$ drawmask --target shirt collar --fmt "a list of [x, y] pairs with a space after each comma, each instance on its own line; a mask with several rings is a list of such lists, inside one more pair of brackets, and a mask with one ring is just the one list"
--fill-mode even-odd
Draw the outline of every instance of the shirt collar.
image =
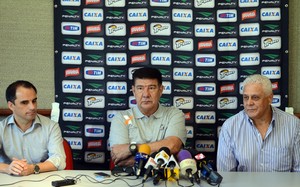
[[[137, 106], [133, 108], [133, 113], [135, 117], [135, 118], [139, 119], [138, 118], [148, 117], [146, 116], [139, 110]], [[161, 110], [162, 112], [162, 107], [160, 103], [159, 103], [157, 111], [153, 114], [150, 116], [155, 116], [153, 117], [158, 118], [162, 117], [162, 113]]]
[[[276, 122], [275, 118], [276, 118], [278, 114], [277, 114], [275, 109], [272, 105], [271, 107], [272, 113], [272, 118], [270, 124], [271, 122], [272, 127], [276, 126], [275, 125], [275, 120]], [[253, 120], [249, 118], [249, 117], [246, 113], [244, 109], [243, 113], [244, 111], [244, 115], [245, 115], [247, 120], [250, 124], [251, 125], [253, 126], [254, 124], [253, 125]]]
[[[13, 114], [9, 116], [8, 119], [8, 123], [6, 124], [7, 126], [10, 125], [16, 125], [16, 124], [14, 120]], [[40, 125], [41, 127], [41, 121], [39, 116], [37, 113], [35, 120], [33, 122], [33, 126], [35, 126]]]

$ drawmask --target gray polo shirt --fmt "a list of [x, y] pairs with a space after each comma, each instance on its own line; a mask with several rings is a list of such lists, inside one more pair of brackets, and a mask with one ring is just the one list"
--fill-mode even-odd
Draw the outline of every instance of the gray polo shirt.
[[163, 139], [169, 136], [175, 136], [181, 139], [182, 143], [185, 144], [186, 138], [185, 118], [183, 112], [174, 106], [170, 107], [165, 107], [160, 104], [158, 110], [152, 115], [148, 117], [140, 112], [137, 106], [127, 110], [118, 112], [113, 118], [111, 123], [109, 140], [110, 142], [110, 146], [117, 144], [127, 144], [133, 142], [140, 144], [158, 141]]

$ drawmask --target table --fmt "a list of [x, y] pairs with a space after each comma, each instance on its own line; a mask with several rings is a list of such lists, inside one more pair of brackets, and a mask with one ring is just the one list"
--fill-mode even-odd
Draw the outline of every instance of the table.
[[[220, 187], [263, 187], [267, 186], [276, 187], [300, 187], [300, 173], [276, 172], [277, 173], [245, 172], [219, 172], [223, 176], [223, 180]], [[0, 174], [0, 186], [2, 185], [16, 187], [43, 187], [52, 186], [51, 182], [55, 180], [59, 180], [63, 179], [58, 176], [59, 175], [64, 177], [69, 176], [74, 177], [81, 174], [90, 176], [91, 179], [95, 179], [94, 172], [100, 172], [96, 170], [64, 170], [62, 171], [58, 171], [36, 174], [38, 175], [22, 176], [13, 176], [1, 173]], [[95, 186], [120, 187], [125, 187], [129, 186], [123, 181], [119, 180], [111, 184], [107, 184], [93, 183], [89, 181], [86, 177], [81, 177], [81, 180], [76, 184], [71, 186], [78, 187], [91, 187]], [[136, 180], [130, 180], [126, 178], [122, 178], [126, 181], [131, 185], [140, 184], [142, 179], [140, 178]], [[181, 185], [188, 186], [192, 184], [186, 179], [182, 178], [179, 180]], [[145, 183], [144, 187], [150, 187], [154, 186], [152, 182], [153, 178], [149, 178]], [[200, 187], [207, 187], [212, 186], [202, 179]], [[175, 181], [168, 181], [166, 186], [178, 186]], [[165, 187], [165, 181], [161, 181], [157, 186], [161, 187]], [[25, 181], [12, 185], [7, 184], [15, 182], [23, 180]], [[40, 182], [32, 182], [28, 180], [38, 181], [47, 177], [50, 177]], [[131, 179], [135, 179], [137, 177], [132, 176]], [[110, 177], [110, 179], [115, 179], [115, 177]], [[105, 171], [103, 172], [110, 173], [110, 171]], [[193, 186], [199, 186], [197, 183]], [[140, 187], [143, 185], [138, 185]]]

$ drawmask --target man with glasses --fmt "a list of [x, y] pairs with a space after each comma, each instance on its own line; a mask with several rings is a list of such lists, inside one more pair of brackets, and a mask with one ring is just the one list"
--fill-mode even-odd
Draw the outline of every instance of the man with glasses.
[[183, 112], [174, 106], [170, 107], [165, 107], [160, 105], [159, 101], [163, 91], [162, 78], [160, 71], [154, 68], [146, 67], [135, 70], [133, 74], [133, 80], [132, 91], [138, 105], [130, 109], [117, 113], [111, 123], [109, 140], [111, 148], [111, 158], [115, 165], [122, 166], [134, 166], [134, 156], [140, 144], [148, 144], [152, 152], [159, 151], [161, 147], [169, 147], [171, 154], [176, 154], [182, 147], [185, 143], [186, 139], [185, 118]]

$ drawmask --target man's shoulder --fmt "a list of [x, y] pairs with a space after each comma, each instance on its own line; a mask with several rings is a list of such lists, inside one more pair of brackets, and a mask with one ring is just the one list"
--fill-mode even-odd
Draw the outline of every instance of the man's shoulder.
[[49, 118], [49, 117], [41, 115], [42, 114], [37, 114], [36, 118], [36, 122], [41, 124], [42, 125], [54, 125], [57, 123]]
[[174, 106], [166, 106], [160, 105], [160, 109], [166, 111], [176, 111], [174, 112], [182, 111], [180, 109]]

